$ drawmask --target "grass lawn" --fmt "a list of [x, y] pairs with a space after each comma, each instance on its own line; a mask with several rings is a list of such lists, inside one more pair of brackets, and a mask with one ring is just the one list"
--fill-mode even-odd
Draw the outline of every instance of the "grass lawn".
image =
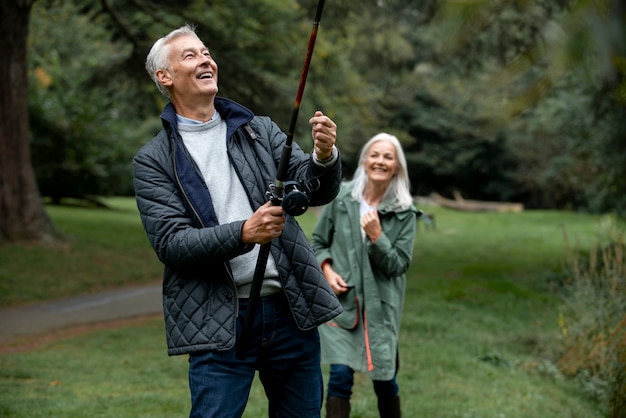
[[21, 245], [0, 247], [0, 306], [5, 307], [18, 304], [29, 303], [85, 293], [93, 293], [105, 289], [132, 284], [152, 282], [161, 278], [162, 268], [149, 243], [139, 219], [134, 199], [126, 198], [114, 198], [106, 201], [110, 209], [69, 206], [48, 206], [47, 210], [56, 225], [69, 239], [65, 244], [35, 246]]
[[[408, 283], [400, 343], [401, 366], [399, 376], [403, 413], [407, 417], [519, 418], [526, 417], [585, 418], [604, 417], [602, 407], [592, 400], [578, 381], [563, 377], [550, 360], [552, 343], [559, 338], [558, 314], [561, 301], [550, 290], [552, 273], [559, 268], [565, 249], [564, 230], [570, 242], [587, 248], [601, 238], [608, 218], [566, 212], [530, 211], [519, 213], [464, 213], [428, 206], [423, 210], [436, 215], [436, 230], [426, 229], [422, 223], [416, 237], [413, 264], [408, 274]], [[143, 318], [122, 327], [96, 330], [58, 340], [27, 352], [0, 356], [0, 417], [181, 417], [188, 416], [187, 357], [167, 357], [162, 318]], [[133, 199], [109, 199], [111, 210], [70, 207], [48, 207], [49, 212], [58, 227], [72, 238], [66, 245], [53, 247], [0, 246], [0, 301], [3, 306], [28, 303], [111, 287], [153, 281], [161, 275], [161, 266], [151, 250], [137, 216]], [[357, 374], [352, 406], [352, 417], [377, 417], [376, 401], [368, 376]], [[265, 399], [261, 386], [255, 382], [244, 417], [267, 417]], [[315, 222], [314, 210], [299, 218], [305, 231], [310, 232]]]

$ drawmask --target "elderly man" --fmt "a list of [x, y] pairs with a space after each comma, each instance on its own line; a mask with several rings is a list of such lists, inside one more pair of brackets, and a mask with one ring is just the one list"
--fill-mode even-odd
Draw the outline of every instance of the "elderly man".
[[[322, 403], [323, 384], [320, 366], [320, 347], [317, 326], [338, 315], [343, 310], [320, 270], [312, 249], [294, 217], [284, 213], [283, 207], [269, 204], [266, 193], [269, 184], [274, 181], [286, 136], [268, 117], [257, 116], [240, 104], [218, 96], [218, 65], [191, 26], [183, 26], [156, 41], [147, 56], [146, 68], [159, 90], [171, 100], [162, 113], [163, 130], [136, 153], [133, 163], [136, 198], [142, 222], [156, 254], [164, 265], [163, 304], [169, 355], [189, 354], [189, 383], [192, 403], [190, 417], [241, 417], [245, 408], [256, 370], [266, 392], [270, 417], [319, 417]], [[288, 169], [289, 180], [303, 183], [310, 205], [327, 204], [337, 195], [341, 178], [341, 166], [336, 144], [336, 124], [320, 111], [310, 118], [314, 148], [307, 154], [294, 143]], [[241, 356], [235, 349], [245, 316], [260, 245], [267, 243], [271, 248], [249, 339]]]

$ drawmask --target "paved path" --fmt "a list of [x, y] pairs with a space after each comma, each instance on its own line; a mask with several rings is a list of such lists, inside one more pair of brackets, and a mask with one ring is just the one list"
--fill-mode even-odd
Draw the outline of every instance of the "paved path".
[[107, 291], [97, 294], [80, 296], [25, 306], [4, 309], [0, 310], [0, 346], [24, 338], [42, 336], [48, 333], [79, 326], [87, 325], [162, 313], [161, 282], [143, 286], [131, 287]]

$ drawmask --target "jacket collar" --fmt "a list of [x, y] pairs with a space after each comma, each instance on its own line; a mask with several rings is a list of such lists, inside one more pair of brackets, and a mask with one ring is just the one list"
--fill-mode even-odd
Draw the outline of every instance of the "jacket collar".
[[[215, 108], [227, 125], [227, 138], [230, 138], [235, 131], [242, 125], [251, 121], [254, 116], [253, 112], [244, 106], [227, 98], [217, 97], [215, 99]], [[166, 130], [171, 130], [178, 133], [176, 113], [173, 103], [169, 102], [165, 107], [161, 115], [163, 125]]]
[[[168, 103], [161, 116], [163, 125], [175, 148], [174, 158], [175, 158], [176, 175], [179, 180], [179, 184], [196, 216], [203, 226], [213, 226], [217, 224], [217, 220], [214, 209], [211, 196], [208, 192], [206, 185], [185, 147], [178, 134], [176, 113], [173, 105]], [[215, 104], [216, 110], [227, 123], [227, 139], [231, 137], [240, 126], [252, 120], [254, 116], [252, 112], [243, 106], [231, 100], [222, 98], [215, 98]]]

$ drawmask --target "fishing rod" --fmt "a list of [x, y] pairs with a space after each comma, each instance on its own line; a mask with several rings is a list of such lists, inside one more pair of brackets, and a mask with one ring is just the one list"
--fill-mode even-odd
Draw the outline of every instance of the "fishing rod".
[[[301, 74], [293, 109], [288, 134], [281, 155], [277, 171], [275, 182], [269, 185], [268, 197], [273, 207], [282, 205], [286, 213], [297, 217], [308, 209], [308, 198], [305, 193], [299, 190], [295, 183], [286, 181], [292, 149], [292, 145], [294, 133], [308, 73], [324, 4], [324, 0], [319, 0]], [[259, 298], [266, 267], [271, 247], [271, 241], [261, 245], [255, 269], [248, 302], [247, 311], [240, 336], [237, 342], [237, 356], [242, 359], [246, 347]]]

